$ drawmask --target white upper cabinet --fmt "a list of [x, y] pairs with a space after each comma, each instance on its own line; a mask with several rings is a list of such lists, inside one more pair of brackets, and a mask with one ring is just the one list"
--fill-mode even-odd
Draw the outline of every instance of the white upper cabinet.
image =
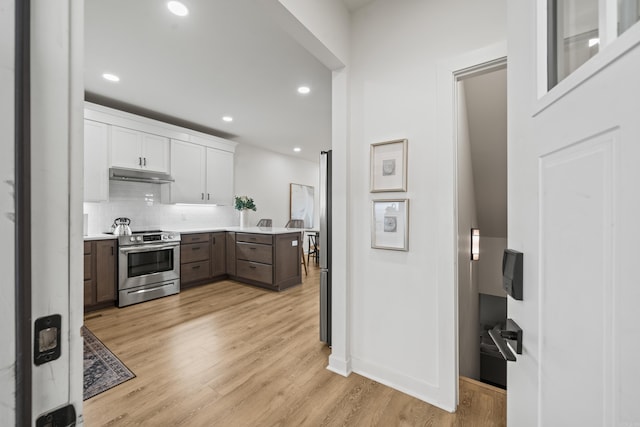
[[229, 152], [224, 151], [211, 148], [206, 148], [207, 167], [206, 172], [206, 188], [207, 192], [206, 197], [208, 203], [223, 205], [231, 205], [233, 197], [234, 167], [234, 154]]
[[108, 200], [109, 189], [108, 172], [108, 125], [90, 120], [84, 120], [84, 201], [89, 202], [96, 202]]
[[169, 172], [169, 139], [167, 138], [131, 129], [115, 126], [111, 126], [111, 165], [117, 167], [132, 169], [141, 169], [160, 172]]
[[109, 168], [113, 167], [170, 174], [175, 181], [169, 184], [161, 184], [162, 203], [176, 203], [232, 205], [233, 199], [235, 142], [170, 124], [101, 106], [85, 102], [85, 201], [99, 201], [108, 200], [109, 192]]
[[171, 203], [197, 203], [227, 205], [231, 205], [233, 196], [234, 166], [234, 154], [230, 152], [172, 139], [171, 144], [171, 174], [175, 182], [171, 183]]
[[205, 197], [206, 159], [205, 152], [205, 147], [198, 145], [176, 140], [171, 140], [171, 174], [175, 181], [170, 184], [171, 188], [171, 201], [174, 203], [205, 203]]

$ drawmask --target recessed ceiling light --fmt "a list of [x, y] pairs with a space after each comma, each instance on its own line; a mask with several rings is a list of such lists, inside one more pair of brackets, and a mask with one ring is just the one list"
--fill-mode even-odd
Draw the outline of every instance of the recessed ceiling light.
[[306, 94], [310, 93], [310, 88], [306, 86], [301, 86], [296, 90], [301, 94]]
[[233, 121], [233, 117], [229, 116], [226, 116], [222, 117], [222, 120], [226, 122], [231, 122]]
[[116, 75], [109, 73], [103, 73], [102, 77], [107, 80], [112, 82], [116, 82], [120, 81], [120, 78]]
[[178, 1], [169, 1], [167, 4], [168, 9], [174, 14], [178, 16], [184, 16], [188, 15], [189, 12], [187, 7], [182, 3]]
[[293, 150], [295, 152], [301, 152], [301, 148], [299, 147], [294, 147]]

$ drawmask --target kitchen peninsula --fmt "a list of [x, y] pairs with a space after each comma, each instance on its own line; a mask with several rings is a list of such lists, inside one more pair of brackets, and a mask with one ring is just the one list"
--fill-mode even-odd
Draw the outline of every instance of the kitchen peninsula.
[[301, 230], [283, 228], [239, 227], [229, 227], [224, 229], [208, 230], [174, 230], [180, 232], [182, 237], [181, 254], [181, 283], [183, 288], [226, 278], [279, 291], [301, 283], [301, 261], [300, 256]]

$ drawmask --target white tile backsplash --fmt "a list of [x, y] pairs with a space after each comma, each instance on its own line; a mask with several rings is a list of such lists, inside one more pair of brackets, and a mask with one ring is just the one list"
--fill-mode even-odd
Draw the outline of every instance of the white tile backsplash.
[[131, 219], [131, 226], [133, 230], [146, 229], [175, 229], [198, 228], [212, 228], [239, 225], [239, 213], [231, 206], [187, 205], [164, 204], [162, 201], [161, 186], [166, 184], [156, 184], [131, 182], [109, 181], [109, 202], [84, 203], [84, 213], [88, 215], [88, 235], [93, 235], [109, 231], [114, 219], [120, 217], [126, 217]]

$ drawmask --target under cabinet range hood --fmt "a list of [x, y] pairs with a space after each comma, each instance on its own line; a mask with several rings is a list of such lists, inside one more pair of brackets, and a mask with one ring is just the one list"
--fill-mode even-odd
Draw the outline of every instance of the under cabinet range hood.
[[109, 179], [112, 180], [125, 181], [150, 183], [161, 184], [174, 182], [174, 179], [168, 173], [156, 172], [144, 170], [137, 170], [118, 168], [109, 168]]

